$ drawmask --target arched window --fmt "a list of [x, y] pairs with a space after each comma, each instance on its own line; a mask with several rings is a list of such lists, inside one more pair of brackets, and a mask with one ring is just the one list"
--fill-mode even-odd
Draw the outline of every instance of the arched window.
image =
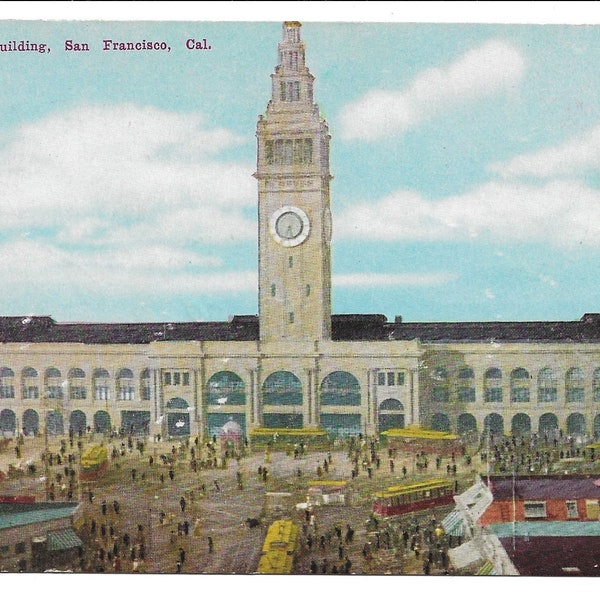
[[511, 385], [511, 402], [517, 403], [530, 401], [530, 377], [528, 371], [523, 368], [517, 368], [512, 371], [510, 383]]
[[538, 402], [542, 403], [553, 402], [557, 402], [557, 380], [554, 371], [550, 368], [544, 368], [539, 371], [538, 378]]
[[593, 428], [593, 434], [595, 439], [597, 440], [600, 435], [600, 414], [598, 414], [594, 417]]
[[593, 373], [592, 385], [593, 393], [593, 398], [595, 402], [600, 402], [600, 368], [596, 368]]
[[401, 401], [392, 398], [388, 398], [382, 402], [379, 406], [379, 410], [382, 411], [390, 410], [395, 411], [399, 411], [404, 412], [404, 407]]
[[568, 416], [567, 421], [567, 435], [585, 435], [586, 431], [586, 423], [585, 416], [580, 413], [573, 413]]
[[320, 387], [320, 393], [321, 405], [360, 405], [361, 401], [361, 396], [360, 385], [356, 377], [349, 372], [341, 371], [335, 371], [326, 376], [323, 380]]
[[246, 400], [245, 385], [242, 379], [236, 373], [229, 371], [220, 371], [211, 376], [207, 384], [208, 403], [212, 405], [246, 405]]
[[449, 402], [450, 398], [449, 380], [447, 368], [440, 366], [436, 366], [433, 370], [431, 376], [432, 383], [431, 392], [431, 400], [434, 402]]
[[5, 367], [0, 367], [0, 399], [11, 399], [15, 397], [14, 374], [11, 368]]
[[582, 369], [578, 368], [572, 368], [567, 371], [565, 380], [566, 400], [568, 402], [584, 402], [585, 397], [584, 386], [584, 375]]
[[57, 410], [51, 410], [46, 415], [46, 431], [48, 435], [64, 435], [64, 424], [63, 417], [61, 412]]
[[116, 380], [117, 394], [117, 400], [122, 401], [131, 401], [135, 399], [135, 387], [133, 379], [133, 372], [127, 368], [123, 368], [118, 371]]
[[502, 374], [500, 369], [496, 368], [489, 368], [484, 375], [484, 386], [485, 402], [492, 403], [497, 403], [502, 402]]
[[400, 400], [393, 398], [388, 398], [379, 403], [378, 416], [378, 429], [380, 433], [391, 429], [400, 429], [404, 428], [405, 424], [404, 406]]
[[80, 410], [75, 410], [71, 412], [69, 423], [69, 427], [72, 432], [76, 434], [81, 434], [85, 431], [87, 423], [87, 419], [85, 413]]
[[[302, 404], [302, 386], [300, 381], [297, 376], [288, 371], [277, 371], [268, 376], [263, 385], [263, 404], [278, 405], [298, 405]], [[265, 425], [267, 421], [265, 418]]]
[[166, 408], [170, 410], [186, 410], [190, 407], [187, 401], [179, 397], [177, 397], [169, 400], [166, 405]]
[[103, 368], [98, 368], [93, 371], [93, 378], [94, 398], [98, 401], [109, 401], [111, 396], [110, 391], [110, 376], [108, 371]]
[[31, 409], [26, 409], [23, 414], [23, 431], [24, 435], [37, 435], [39, 428], [39, 415], [35, 410]]
[[461, 367], [458, 371], [458, 378], [462, 380], [467, 379], [473, 379], [474, 377], [474, 372], [472, 368], [470, 367], [464, 366], [466, 367]]
[[93, 419], [94, 427], [94, 431], [97, 433], [106, 433], [110, 432], [111, 428], [111, 421], [109, 413], [103, 410], [98, 410], [94, 415]]
[[474, 416], [468, 413], [463, 413], [458, 416], [457, 423], [457, 429], [459, 434], [465, 434], [469, 432], [473, 432], [477, 431], [477, 425], [476, 420]]
[[10, 409], [4, 409], [0, 411], [0, 432], [7, 432], [14, 433], [16, 430], [16, 414]]
[[512, 417], [511, 432], [515, 435], [521, 435], [526, 434], [531, 432], [531, 419], [527, 414], [523, 413], [517, 413]]
[[457, 393], [459, 402], [475, 402], [476, 399], [474, 383], [474, 370], [470, 367], [464, 366], [459, 369], [458, 372]]
[[448, 417], [445, 413], [435, 413], [431, 419], [431, 429], [438, 431], [450, 431], [450, 421]]
[[151, 374], [150, 370], [146, 368], [141, 372], [140, 377], [140, 395], [142, 401], [151, 401]]
[[74, 400], [86, 398], [87, 392], [84, 381], [85, 373], [81, 368], [72, 368], [69, 372], [68, 376], [69, 380], [69, 397]]
[[21, 390], [23, 400], [33, 399], [37, 399], [39, 396], [38, 373], [33, 367], [25, 367], [21, 373], [22, 380], [21, 381]]
[[[45, 373], [45, 393], [48, 399], [62, 399], [63, 395], [62, 376], [60, 370], [50, 366]], [[62, 417], [61, 415], [60, 428], [56, 424], [57, 432], [59, 428], [62, 433]], [[52, 421], [53, 425], [54, 421]]]
[[545, 413], [540, 416], [539, 420], [538, 431], [540, 435], [548, 434], [553, 433], [558, 429], [558, 419], [556, 415], [552, 413]]
[[494, 435], [502, 435], [504, 432], [504, 422], [503, 418], [500, 414], [496, 413], [489, 413], [484, 419], [484, 427], [485, 431], [490, 433]]

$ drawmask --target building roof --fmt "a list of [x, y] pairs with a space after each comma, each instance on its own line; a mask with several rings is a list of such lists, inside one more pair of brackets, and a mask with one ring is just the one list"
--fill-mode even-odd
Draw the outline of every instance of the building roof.
[[66, 550], [77, 547], [82, 546], [83, 542], [75, 533], [72, 528], [66, 528], [58, 531], [48, 532], [47, 537], [48, 546], [47, 547], [48, 551], [55, 551]]
[[514, 497], [518, 500], [545, 500], [556, 499], [573, 500], [581, 498], [600, 498], [600, 481], [597, 475], [588, 476], [578, 475], [549, 475], [545, 476], [518, 476], [514, 478], [510, 476], [490, 476], [490, 488], [495, 500], [510, 500]]
[[600, 536], [595, 536], [574, 536], [550, 537], [544, 536], [522, 537], [504, 537], [499, 540], [521, 576], [567, 576], [571, 575], [588, 576], [600, 576]]
[[50, 521], [72, 516], [77, 509], [79, 503], [73, 502], [37, 502], [35, 503], [0, 503], [0, 530], [8, 528]]
[[83, 343], [88, 344], [146, 344], [157, 341], [246, 341], [258, 339], [258, 317], [237, 316], [226, 322], [170, 322], [148, 323], [57, 323], [51, 317], [0, 317], [0, 342], [6, 343], [11, 342]]
[[[352, 314], [332, 315], [332, 340], [337, 341], [359, 341], [418, 340], [424, 343], [543, 342], [559, 342], [600, 343], [600, 313], [587, 313], [578, 321], [498, 322], [417, 322], [413, 323], [405, 322], [399, 317], [390, 323], [382, 314]], [[44, 342], [59, 343], [115, 344], [146, 344], [157, 341], [254, 341], [259, 339], [259, 319], [257, 315], [238, 315], [227, 321], [128, 323], [59, 323], [48, 316], [0, 316], [0, 343]]]

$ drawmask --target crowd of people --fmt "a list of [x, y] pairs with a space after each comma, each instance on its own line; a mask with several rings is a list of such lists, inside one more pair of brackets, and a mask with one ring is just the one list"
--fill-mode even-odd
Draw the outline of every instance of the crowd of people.
[[[205, 509], [229, 512], [228, 502], [240, 502], [269, 490], [288, 489], [306, 493], [310, 479], [346, 479], [350, 488], [365, 491], [361, 500], [355, 491], [350, 503], [360, 507], [338, 512], [332, 507], [312, 507], [304, 513], [288, 512], [300, 522], [302, 532], [298, 552], [298, 573], [331, 574], [382, 572], [421, 572], [425, 574], [451, 573], [448, 550], [457, 541], [447, 537], [439, 525], [444, 515], [427, 512], [415, 518], [402, 517], [380, 522], [369, 514], [367, 495], [391, 483], [426, 475], [452, 477], [456, 491], [474, 482], [465, 475], [486, 472], [546, 472], [559, 460], [575, 458], [590, 462], [595, 458], [591, 451], [572, 437], [558, 434], [549, 438], [536, 435], [488, 436], [469, 445], [469, 451], [442, 453], [399, 450], [366, 436], [351, 437], [326, 449], [314, 450], [304, 443], [291, 445], [283, 451], [280, 442], [250, 452], [247, 442], [233, 448], [215, 437], [202, 441], [195, 437], [178, 440], [143, 438], [122, 431], [102, 440], [109, 450], [110, 464], [108, 474], [99, 484], [81, 484], [78, 474], [78, 461], [86, 447], [97, 442], [90, 432], [70, 432], [66, 439], [51, 439], [52, 450], [46, 446], [39, 459], [45, 472], [45, 491], [47, 500], [77, 500], [82, 503], [84, 518], [78, 532], [84, 541], [75, 569], [87, 572], [145, 572], [156, 559], [156, 553], [161, 551], [169, 562], [167, 572], [184, 573], [208, 564], [221, 548], [218, 526], [206, 528]], [[239, 526], [249, 531], [255, 522], [264, 528], [272, 515], [254, 513], [241, 516]], [[140, 504], [141, 497], [154, 498], [149, 504]], [[16, 441], [20, 452], [29, 441]]]

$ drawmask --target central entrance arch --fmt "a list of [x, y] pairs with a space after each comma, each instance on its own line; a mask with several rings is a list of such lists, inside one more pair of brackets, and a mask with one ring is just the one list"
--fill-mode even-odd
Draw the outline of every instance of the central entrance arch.
[[401, 401], [393, 398], [388, 398], [379, 404], [379, 411], [378, 424], [379, 432], [387, 431], [387, 430], [405, 427], [405, 422], [404, 407]]
[[190, 423], [189, 404], [183, 399], [178, 397], [170, 400], [166, 403], [167, 415], [167, 431], [169, 437], [190, 436]]

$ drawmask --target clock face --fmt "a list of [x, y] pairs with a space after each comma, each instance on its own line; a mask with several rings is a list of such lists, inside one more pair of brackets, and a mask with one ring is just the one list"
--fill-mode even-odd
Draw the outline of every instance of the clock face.
[[273, 213], [270, 220], [270, 231], [277, 242], [284, 246], [289, 247], [297, 246], [306, 240], [309, 234], [310, 229], [310, 225], [308, 217], [301, 209], [293, 206], [284, 206]]
[[294, 239], [302, 233], [303, 223], [299, 215], [294, 212], [286, 212], [279, 216], [275, 223], [275, 228], [278, 235], [284, 239]]

